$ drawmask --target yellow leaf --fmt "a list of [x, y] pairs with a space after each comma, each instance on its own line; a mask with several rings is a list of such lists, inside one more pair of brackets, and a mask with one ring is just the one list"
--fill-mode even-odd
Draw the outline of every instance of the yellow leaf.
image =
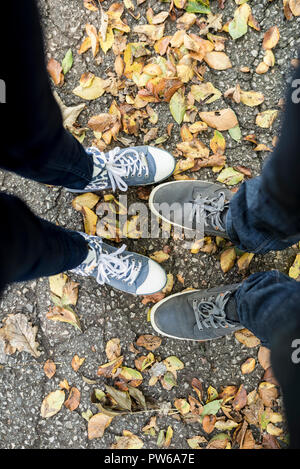
[[49, 393], [45, 398], [42, 403], [41, 410], [41, 416], [44, 418], [48, 418], [53, 416], [58, 413], [61, 409], [65, 399], [65, 392], [62, 390], [56, 390], [56, 391]]
[[278, 115], [278, 110], [268, 110], [258, 114], [256, 118], [256, 125], [257, 125], [262, 128], [270, 128], [277, 117]]
[[90, 209], [87, 207], [82, 207], [81, 211], [84, 217], [84, 226], [85, 232], [86, 234], [94, 236], [96, 233], [96, 227], [98, 218], [96, 214]]
[[113, 30], [111, 26], [108, 26], [106, 34], [106, 37], [105, 42], [103, 39], [101, 35], [102, 34], [99, 34], [99, 38], [100, 46], [104, 53], [105, 55], [109, 49], [113, 46], [114, 40], [114, 34]]
[[238, 259], [237, 263], [239, 270], [244, 270], [248, 269], [249, 266], [254, 256], [254, 254], [252, 253], [245, 253]]
[[244, 104], [251, 107], [261, 105], [264, 101], [264, 96], [261, 92], [251, 91], [246, 91], [240, 90], [240, 101]]
[[289, 276], [294, 279], [298, 281], [300, 281], [300, 254], [298, 254], [295, 259], [294, 262], [289, 271]]
[[101, 197], [93, 193], [85, 193], [78, 196], [74, 199], [73, 198], [72, 204], [73, 208], [78, 211], [81, 211], [82, 207], [88, 207], [89, 209], [93, 209], [96, 204], [97, 204], [100, 198]]
[[91, 100], [97, 99], [105, 93], [105, 88], [109, 85], [108, 80], [104, 80], [98, 77], [93, 77], [88, 83], [89, 86], [87, 86], [83, 83], [82, 83], [72, 91], [77, 96], [81, 97], [82, 99]]
[[236, 257], [236, 253], [234, 248], [230, 248], [222, 252], [220, 259], [221, 268], [224, 273], [228, 272], [233, 266], [234, 266]]
[[166, 253], [162, 251], [157, 251], [150, 255], [150, 258], [154, 260], [159, 263], [161, 263], [165, 261], [170, 258], [169, 254]]
[[256, 362], [254, 358], [248, 358], [241, 366], [241, 370], [243, 375], [248, 374], [254, 371]]
[[67, 275], [62, 273], [49, 277], [50, 291], [55, 295], [61, 298], [63, 294], [63, 289], [68, 279]]

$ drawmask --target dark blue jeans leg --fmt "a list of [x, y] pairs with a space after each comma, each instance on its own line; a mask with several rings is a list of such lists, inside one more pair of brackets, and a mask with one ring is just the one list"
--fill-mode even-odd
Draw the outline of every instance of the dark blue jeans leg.
[[283, 330], [288, 325], [295, 326], [300, 323], [300, 283], [275, 270], [273, 271], [257, 273], [252, 275], [242, 283], [235, 296], [237, 304], [239, 318], [241, 323], [258, 337], [265, 346], [270, 347], [274, 333], [278, 330]]
[[261, 176], [244, 183], [231, 201], [227, 219], [227, 229], [231, 240], [241, 249], [249, 252], [260, 253], [265, 253], [271, 250], [282, 250], [300, 240], [300, 186], [299, 182], [300, 166], [300, 147], [299, 143], [300, 133], [300, 66], [296, 72], [287, 93], [286, 100], [286, 108], [280, 140], [275, 150], [264, 167]]
[[300, 392], [300, 283], [276, 271], [253, 274], [242, 283], [235, 296], [240, 320], [243, 325], [254, 333], [261, 340], [262, 344], [271, 349], [271, 360], [274, 373], [280, 384], [283, 395], [284, 405], [288, 423], [291, 448], [300, 448], [300, 424], [299, 420], [300, 410], [299, 396]]
[[24, 203], [19, 198], [0, 193], [0, 211], [4, 226], [0, 231], [0, 291], [7, 283], [18, 281], [24, 281], [39, 277], [52, 275], [69, 270], [79, 265], [86, 257], [88, 253], [88, 246], [83, 236], [76, 232], [64, 229], [34, 215]]
[[[9, 27], [9, 34], [11, 39], [10, 46], [1, 49], [1, 62], [0, 79], [5, 82], [6, 90], [6, 103], [0, 105], [0, 125], [2, 138], [1, 142], [0, 167], [36, 181], [52, 185], [58, 185], [74, 189], [84, 188], [91, 181], [93, 170], [93, 160], [85, 151], [82, 145], [63, 127], [62, 116], [59, 108], [53, 96], [45, 63], [42, 32], [35, 0], [16, 0], [12, 2], [4, 2], [1, 6], [1, 18], [14, 18]], [[1, 27], [0, 38], [5, 41], [6, 29]], [[20, 85], [20, 71], [22, 76]]]

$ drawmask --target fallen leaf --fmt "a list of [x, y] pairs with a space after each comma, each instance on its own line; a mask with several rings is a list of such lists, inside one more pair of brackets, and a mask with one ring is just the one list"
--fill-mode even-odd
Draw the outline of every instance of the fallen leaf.
[[203, 430], [208, 434], [209, 434], [214, 430], [216, 421], [216, 416], [214, 415], [206, 415], [203, 417], [202, 424]]
[[169, 259], [169, 254], [161, 250], [162, 251], [157, 251], [150, 255], [150, 258], [159, 263], [161, 263]]
[[266, 50], [273, 49], [277, 44], [280, 38], [280, 34], [279, 30], [277, 26], [273, 26], [265, 33], [263, 41], [263, 48]]
[[187, 399], [175, 399], [174, 404], [175, 407], [177, 408], [181, 415], [184, 415], [189, 413], [190, 411], [190, 404], [185, 400]]
[[277, 117], [278, 115], [278, 110], [268, 110], [258, 114], [256, 118], [256, 125], [260, 126], [262, 128], [270, 128]]
[[156, 336], [147, 334], [141, 336], [137, 339], [136, 344], [138, 346], [140, 346], [150, 351], [154, 351], [161, 345], [162, 339]]
[[117, 442], [111, 446], [111, 449], [141, 449], [143, 446], [143, 442], [140, 438], [128, 431], [124, 430], [123, 432], [123, 436], [121, 437], [115, 437], [117, 438]]
[[172, 115], [177, 123], [180, 124], [182, 123], [186, 110], [186, 101], [183, 90], [178, 90], [178, 91], [174, 93], [169, 102], [170, 110]]
[[210, 68], [217, 70], [226, 70], [230, 68], [232, 68], [232, 64], [229, 58], [224, 52], [213, 51], [207, 53], [204, 58], [205, 62], [209, 65]]
[[251, 91], [245, 91], [241, 90], [240, 93], [240, 101], [244, 104], [251, 107], [257, 106], [263, 103], [264, 101], [264, 96], [261, 92]]
[[103, 436], [105, 429], [109, 426], [111, 422], [113, 417], [110, 417], [103, 413], [98, 413], [89, 419], [88, 424], [88, 439], [91, 440], [96, 438], [100, 438]]
[[42, 403], [41, 410], [41, 416], [44, 418], [49, 418], [53, 416], [58, 413], [61, 409], [65, 399], [65, 392], [62, 390], [56, 390], [56, 391], [49, 393], [44, 399]]
[[80, 403], [80, 392], [76, 387], [72, 387], [70, 391], [70, 393], [67, 400], [65, 401], [64, 405], [71, 411], [76, 410]]
[[251, 10], [250, 6], [246, 3], [244, 3], [235, 10], [234, 17], [232, 21], [229, 24], [228, 30], [232, 38], [235, 40], [241, 37], [247, 33], [248, 27], [248, 21], [251, 14]]
[[37, 326], [32, 326], [25, 314], [17, 313], [19, 314], [9, 314], [3, 321], [3, 326], [0, 330], [0, 336], [5, 344], [5, 352], [8, 354], [13, 354], [17, 350], [20, 352], [24, 351], [29, 353], [37, 359], [41, 354], [38, 350], [39, 345], [36, 341], [37, 330], [38, 330]]
[[220, 257], [220, 263], [222, 271], [225, 273], [227, 272], [234, 266], [236, 258], [236, 253], [234, 248], [230, 248], [224, 251], [223, 251]]
[[290, 277], [298, 281], [300, 281], [300, 254], [297, 254], [297, 255], [292, 266], [290, 267], [289, 272], [289, 277]]
[[294, 16], [300, 16], [300, 1], [298, 0], [289, 0], [289, 7], [291, 11]]
[[260, 340], [256, 337], [255, 338], [254, 334], [247, 329], [243, 329], [236, 332], [235, 331], [235, 336], [238, 341], [244, 345], [250, 348], [255, 347], [260, 344]]
[[71, 324], [71, 325], [80, 330], [81, 330], [81, 327], [79, 319], [77, 315], [70, 307], [67, 306], [63, 307], [55, 306], [51, 308], [50, 308], [46, 315], [46, 318], [50, 320], [64, 322]]
[[228, 108], [217, 111], [205, 112], [200, 112], [200, 118], [209, 126], [220, 131], [228, 130], [238, 125], [237, 117], [232, 109]]
[[56, 371], [56, 366], [54, 362], [50, 359], [48, 359], [45, 363], [43, 368], [44, 370], [45, 375], [50, 379], [55, 375]]
[[55, 295], [60, 298], [61, 298], [63, 294], [63, 290], [68, 278], [66, 274], [61, 273], [50, 277], [49, 278], [50, 291]]
[[103, 376], [107, 378], [111, 378], [116, 372], [118, 368], [120, 368], [123, 362], [124, 358], [125, 357], [121, 356], [105, 364], [99, 366], [98, 368], [97, 375], [99, 376]]
[[51, 77], [55, 85], [60, 86], [62, 86], [64, 82], [64, 73], [63, 75], [61, 64], [57, 61], [55, 59], [51, 58], [48, 63], [47, 66], [47, 70]]
[[271, 366], [271, 357], [270, 359], [271, 354], [270, 349], [267, 348], [263, 346], [262, 345], [259, 349], [258, 354], [258, 360], [263, 369], [266, 370]]
[[116, 338], [113, 338], [107, 342], [105, 350], [108, 360], [112, 361], [113, 360], [119, 358], [121, 354], [120, 339]]
[[240, 271], [248, 269], [251, 262], [254, 256], [254, 254], [252, 253], [245, 253], [238, 259], [237, 264]]
[[254, 358], [248, 358], [241, 366], [241, 370], [243, 375], [251, 373], [254, 371], [256, 362]]
[[244, 180], [244, 175], [233, 168], [232, 167], [228, 167], [223, 170], [219, 175], [217, 179], [218, 182], [221, 182], [229, 186], [235, 185], [239, 183]]
[[74, 371], [77, 372], [80, 367], [81, 367], [85, 360], [85, 358], [81, 358], [76, 354], [75, 354], [72, 359], [71, 365]]
[[232, 402], [232, 406], [235, 411], [238, 411], [245, 407], [247, 404], [247, 393], [245, 388], [243, 384], [239, 387], [239, 389], [233, 401]]

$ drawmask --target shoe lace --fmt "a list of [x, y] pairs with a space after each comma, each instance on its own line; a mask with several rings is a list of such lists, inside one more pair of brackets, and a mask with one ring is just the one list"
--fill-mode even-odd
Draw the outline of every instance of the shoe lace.
[[202, 197], [199, 193], [196, 197], [192, 202], [193, 203], [192, 210], [190, 216], [190, 222], [196, 217], [196, 222], [199, 223], [204, 220], [204, 225], [207, 226], [209, 221], [214, 229], [224, 232], [225, 231], [225, 227], [223, 222], [221, 216], [225, 209], [229, 208], [229, 202], [225, 202], [225, 192], [220, 192], [216, 197], [212, 199], [207, 197]]
[[[147, 178], [149, 174], [149, 169], [146, 157], [144, 153], [135, 149], [127, 149], [123, 151], [118, 147], [116, 147], [108, 152], [107, 154], [101, 153], [100, 156], [105, 163], [105, 168], [109, 177], [113, 192], [117, 187], [122, 191], [126, 191], [129, 187], [123, 179], [128, 177], [138, 175], [139, 178], [144, 174]], [[94, 179], [93, 183], [103, 182], [103, 174], [100, 172], [98, 176]]]
[[193, 308], [195, 315], [196, 320], [199, 330], [203, 330], [204, 327], [209, 328], [213, 327], [214, 328], [222, 327], [225, 328], [230, 327], [234, 327], [234, 324], [232, 323], [226, 318], [225, 307], [230, 297], [231, 292], [227, 292], [224, 294], [219, 294], [216, 298], [210, 297], [206, 300], [193, 300]]
[[102, 285], [108, 282], [111, 278], [125, 282], [132, 285], [140, 272], [142, 266], [142, 262], [136, 262], [131, 254], [122, 256], [122, 254], [126, 248], [126, 245], [111, 253], [109, 253], [102, 248], [102, 246], [96, 245], [92, 240], [89, 243], [90, 248], [94, 250], [95, 256], [92, 262], [84, 268], [86, 275], [90, 275], [96, 270], [97, 271], [96, 276], [97, 282]]

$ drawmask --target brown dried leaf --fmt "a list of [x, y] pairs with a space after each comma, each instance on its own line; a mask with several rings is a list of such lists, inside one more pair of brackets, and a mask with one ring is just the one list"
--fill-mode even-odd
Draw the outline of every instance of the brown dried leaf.
[[254, 371], [256, 362], [254, 358], [248, 358], [241, 366], [241, 370], [243, 375], [251, 373]]
[[218, 70], [224, 70], [228, 69], [232, 67], [232, 64], [229, 58], [224, 52], [213, 51], [207, 53], [204, 58], [205, 62], [213, 69]]
[[79, 405], [80, 403], [80, 392], [76, 387], [72, 387], [70, 391], [70, 393], [67, 400], [65, 402], [65, 406], [71, 411], [75, 410]]
[[105, 350], [108, 360], [112, 361], [113, 360], [119, 358], [121, 354], [120, 339], [116, 338], [113, 338], [107, 342]]
[[55, 375], [56, 370], [56, 366], [54, 362], [50, 359], [48, 359], [45, 363], [43, 368], [44, 370], [45, 375], [50, 379]]
[[75, 354], [72, 359], [71, 365], [74, 371], [77, 372], [78, 370], [84, 362], [85, 360], [85, 358], [81, 358], [76, 354]]
[[259, 349], [258, 354], [258, 360], [263, 369], [266, 370], [271, 366], [271, 354], [270, 349], [267, 348], [263, 346], [262, 345]]
[[240, 410], [247, 405], [247, 393], [245, 388], [243, 384], [239, 387], [239, 389], [232, 403], [232, 406], [235, 411], [239, 411]]
[[113, 418], [103, 413], [99, 413], [90, 418], [90, 419], [88, 423], [88, 436], [89, 440], [102, 437], [106, 428], [109, 426]]
[[209, 126], [220, 131], [228, 130], [238, 125], [238, 121], [236, 116], [233, 110], [229, 108], [223, 109], [218, 111], [204, 112], [200, 112], [200, 118]]
[[216, 421], [217, 420], [215, 415], [205, 415], [202, 422], [203, 430], [208, 434], [209, 434], [214, 430]]
[[277, 26], [273, 26], [265, 33], [263, 43], [263, 48], [266, 50], [273, 49], [277, 44], [280, 38], [280, 34], [279, 30]]
[[29, 353], [36, 358], [42, 354], [38, 350], [39, 344], [35, 341], [38, 328], [36, 326], [32, 326], [25, 314], [18, 313], [20, 314], [9, 314], [3, 321], [4, 326], [0, 329], [1, 333], [1, 337], [5, 344], [5, 352], [8, 354], [12, 354], [17, 350], [20, 352], [24, 351]]
[[162, 339], [156, 336], [147, 334], [139, 337], [136, 342], [136, 345], [143, 347], [148, 350], [150, 351], [154, 351], [155, 350], [161, 345]]
[[236, 339], [241, 343], [246, 346], [250, 348], [255, 347], [260, 344], [260, 340], [256, 337], [255, 338], [254, 334], [247, 329], [243, 329], [241, 330], [236, 332], [235, 335]]
[[64, 82], [64, 77], [61, 64], [57, 61], [55, 59], [51, 58], [49, 61], [47, 66], [47, 70], [51, 77], [55, 85], [60, 86], [62, 86]]

